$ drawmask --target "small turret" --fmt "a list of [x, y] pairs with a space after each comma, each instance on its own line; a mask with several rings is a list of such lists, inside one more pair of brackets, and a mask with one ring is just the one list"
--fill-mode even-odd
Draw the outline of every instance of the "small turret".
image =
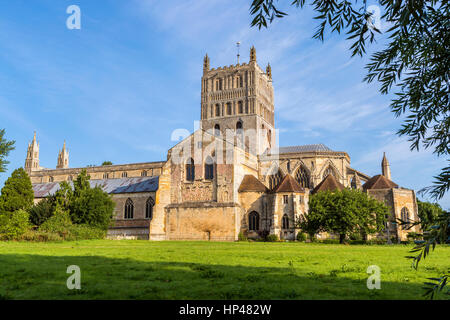
[[266, 74], [270, 80], [271, 78], [272, 80], [272, 76], [270, 63], [269, 62], [266, 68]]
[[204, 58], [203, 65], [203, 71], [206, 72], [210, 70], [210, 60], [207, 54], [206, 54]]
[[382, 168], [382, 175], [388, 179], [391, 180], [391, 175], [390, 166], [385, 154], [384, 152], [382, 162], [381, 164]]
[[250, 50], [250, 62], [256, 62], [256, 50], [254, 46], [252, 46]]
[[69, 153], [66, 148], [66, 142], [64, 141], [63, 149], [59, 151], [56, 168], [61, 169], [68, 168], [69, 164]]

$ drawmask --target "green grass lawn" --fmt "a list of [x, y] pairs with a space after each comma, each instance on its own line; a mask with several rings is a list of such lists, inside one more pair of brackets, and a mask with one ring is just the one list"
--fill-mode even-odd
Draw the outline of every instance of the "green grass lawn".
[[[410, 261], [405, 258], [411, 246], [399, 245], [390, 246], [338, 245], [287, 243], [238, 242], [234, 243], [199, 242], [166, 242], [98, 240], [56, 243], [36, 243], [0, 242], [0, 299], [422, 299], [422, 284], [427, 277], [437, 277], [449, 267], [450, 257], [450, 247], [438, 247], [420, 266], [418, 271], [412, 270]], [[78, 265], [81, 269], [81, 290], [68, 290], [65, 284], [69, 276], [66, 272], [68, 265]], [[368, 275], [366, 271], [369, 265], [378, 265], [381, 269], [381, 290], [368, 290], [366, 286]]]

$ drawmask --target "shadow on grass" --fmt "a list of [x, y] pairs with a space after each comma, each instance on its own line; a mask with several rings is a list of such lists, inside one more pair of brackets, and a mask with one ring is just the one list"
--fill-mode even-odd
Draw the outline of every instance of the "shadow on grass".
[[[94, 256], [57, 256], [2, 254], [0, 258], [0, 299], [422, 299], [421, 295], [423, 291], [420, 284], [413, 283], [381, 282], [381, 290], [368, 290], [366, 286], [367, 277], [366, 270], [355, 269], [343, 270], [333, 270], [327, 274], [317, 274], [313, 271], [305, 273], [288, 265], [282, 268], [220, 265], [174, 262], [150, 262]], [[81, 270], [81, 290], [69, 290], [66, 285], [67, 278], [71, 275], [66, 272], [68, 265], [78, 265]]]

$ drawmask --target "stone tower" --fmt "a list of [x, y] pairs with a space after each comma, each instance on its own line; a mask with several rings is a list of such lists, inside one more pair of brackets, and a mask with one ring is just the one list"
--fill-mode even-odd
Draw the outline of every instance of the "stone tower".
[[250, 49], [250, 62], [210, 69], [210, 60], [207, 54], [203, 62], [203, 72], [201, 90], [201, 129], [221, 135], [228, 140], [228, 132], [239, 132], [240, 142], [250, 153], [259, 154], [275, 145], [274, 112], [274, 92], [272, 84], [272, 77], [270, 64], [264, 71], [257, 63], [255, 47]]
[[382, 175], [388, 179], [391, 180], [391, 175], [390, 166], [385, 154], [385, 153], [383, 154], [382, 165], [381, 163], [382, 169]]
[[56, 168], [60, 169], [61, 168], [68, 168], [69, 166], [69, 153], [66, 148], [66, 142], [64, 141], [63, 149], [59, 151]]
[[26, 160], [25, 161], [25, 170], [27, 173], [31, 173], [33, 171], [38, 171], [40, 170], [39, 159], [39, 144], [37, 141], [36, 136], [36, 132], [34, 132], [34, 136], [32, 142], [28, 144]]

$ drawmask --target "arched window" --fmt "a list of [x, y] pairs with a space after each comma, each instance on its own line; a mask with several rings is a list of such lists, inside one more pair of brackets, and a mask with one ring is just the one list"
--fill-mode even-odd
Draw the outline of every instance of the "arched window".
[[278, 172], [269, 176], [269, 186], [270, 190], [272, 190], [281, 182], [282, 178], [282, 174], [280, 170], [278, 170]]
[[49, 178], [49, 182], [54, 182], [54, 177], [50, 176]]
[[205, 162], [205, 179], [209, 180], [213, 180], [214, 178], [214, 163], [213, 159], [209, 156], [208, 156]]
[[242, 130], [243, 128], [243, 126], [242, 121], [238, 121], [236, 124], [236, 130], [239, 134], [240, 130]]
[[309, 176], [307, 171], [302, 165], [297, 171], [295, 177], [298, 183], [304, 188], [308, 188], [310, 187]]
[[332, 174], [331, 175], [335, 176], [335, 173], [332, 167], [330, 166], [324, 171], [323, 175], [323, 179], [325, 179], [328, 175]]
[[282, 229], [289, 229], [289, 219], [287, 215], [288, 214], [284, 214], [282, 218]]
[[124, 219], [133, 219], [134, 215], [134, 206], [133, 202], [129, 197], [126, 201], [124, 209]]
[[127, 176], [127, 172], [122, 172], [122, 178], [126, 178]]
[[147, 177], [147, 171], [145, 170], [141, 172], [141, 176], [143, 177]]
[[401, 210], [401, 218], [402, 222], [406, 222], [408, 224], [403, 224], [402, 227], [402, 229], [407, 229], [409, 226], [409, 210], [405, 207], [404, 206]]
[[254, 211], [249, 214], [249, 231], [258, 231], [259, 229], [259, 214], [256, 212]]
[[219, 136], [220, 134], [220, 125], [218, 124], [217, 123], [214, 127], [214, 134], [215, 136]]
[[186, 166], [186, 180], [189, 181], [194, 181], [195, 179], [195, 169], [194, 160], [191, 158], [187, 161]]
[[227, 103], [227, 115], [232, 115], [232, 107], [231, 103]]
[[218, 104], [216, 104], [215, 111], [215, 116], [218, 117], [220, 116], [220, 105]]
[[145, 217], [147, 219], [152, 219], [153, 215], [153, 207], [155, 203], [154, 199], [151, 197], [150, 196], [147, 200], [146, 204], [146, 208]]
[[243, 103], [242, 101], [238, 101], [238, 113], [241, 114], [243, 113]]

